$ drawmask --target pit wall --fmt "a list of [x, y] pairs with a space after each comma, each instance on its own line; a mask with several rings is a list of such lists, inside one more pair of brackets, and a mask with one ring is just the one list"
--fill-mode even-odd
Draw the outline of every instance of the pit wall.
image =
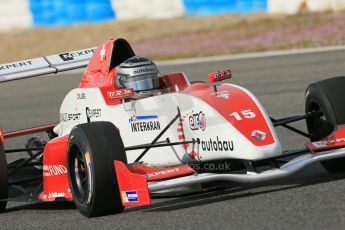
[[167, 0], [65, 0], [0, 0], [0, 30], [6, 30], [16, 28], [27, 28], [41, 26], [55, 26], [68, 25], [78, 23], [93, 22], [95, 23], [110, 20], [125, 20], [137, 18], [169, 18], [187, 15], [207, 15], [227, 13], [239, 13], [264, 12], [273, 13], [294, 14], [304, 10], [313, 12], [326, 11], [337, 11], [345, 9], [345, 0]]

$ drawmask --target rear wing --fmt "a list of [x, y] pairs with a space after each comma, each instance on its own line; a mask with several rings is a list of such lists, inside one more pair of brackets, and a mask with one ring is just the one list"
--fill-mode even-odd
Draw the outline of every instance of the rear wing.
[[37, 76], [55, 73], [86, 67], [90, 60], [96, 49], [97, 48], [90, 48], [81, 50], [74, 51], [53, 55], [36, 58], [15, 62], [4, 64], [0, 64], [0, 82], [5, 82], [10, 81]]

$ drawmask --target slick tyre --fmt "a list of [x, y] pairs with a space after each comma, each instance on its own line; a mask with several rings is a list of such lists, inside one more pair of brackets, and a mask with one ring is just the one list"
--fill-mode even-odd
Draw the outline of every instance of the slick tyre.
[[3, 145], [1, 141], [0, 142], [0, 212], [3, 212], [5, 209], [7, 204], [8, 192], [8, 177], [7, 164], [6, 157]]
[[122, 212], [124, 208], [122, 204], [115, 171], [114, 168], [114, 160], [118, 160], [127, 163], [126, 154], [122, 140], [118, 130], [111, 122], [93, 122], [91, 123], [81, 124], [72, 129], [69, 137], [69, 141], [67, 149], [67, 165], [69, 182], [71, 191], [75, 205], [84, 216], [91, 217], [113, 214]]
[[[306, 92], [305, 109], [306, 113], [313, 112], [317, 112], [317, 115], [310, 117], [306, 120], [308, 132], [311, 136], [311, 141], [317, 141], [326, 137], [332, 133], [336, 125], [345, 124], [345, 106], [344, 102], [345, 94], [345, 77], [337, 77], [317, 82], [309, 85]], [[322, 165], [327, 172], [345, 172], [345, 158], [341, 158], [339, 159], [329, 160], [321, 162]]]

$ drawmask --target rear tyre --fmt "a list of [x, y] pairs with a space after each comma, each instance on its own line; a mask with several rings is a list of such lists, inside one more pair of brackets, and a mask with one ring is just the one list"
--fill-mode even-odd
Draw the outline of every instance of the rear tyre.
[[91, 123], [81, 124], [72, 129], [69, 138], [67, 153], [67, 165], [70, 187], [74, 202], [79, 211], [85, 216], [92, 217], [118, 213], [122, 212], [124, 208], [122, 204], [115, 171], [114, 168], [114, 160], [118, 160], [127, 163], [126, 154], [122, 140], [118, 130], [111, 122], [93, 122]]
[[[318, 114], [307, 119], [307, 126], [308, 132], [311, 136], [311, 141], [317, 141], [326, 137], [332, 133], [336, 125], [345, 124], [345, 108], [344, 104], [345, 92], [345, 77], [337, 77], [325, 80], [314, 83], [308, 86], [306, 93], [305, 112], [317, 112]], [[345, 158], [341, 158], [339, 159], [329, 160], [321, 162], [322, 165], [327, 172], [345, 172]]]
[[0, 212], [3, 212], [5, 209], [7, 204], [8, 192], [8, 174], [6, 157], [3, 145], [1, 141], [0, 142]]

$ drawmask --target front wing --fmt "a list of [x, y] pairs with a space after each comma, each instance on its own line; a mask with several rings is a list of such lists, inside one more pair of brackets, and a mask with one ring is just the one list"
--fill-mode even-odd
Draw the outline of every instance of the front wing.
[[[335, 132], [325, 139], [321, 141], [308, 143], [306, 145], [310, 151], [303, 155], [298, 156], [290, 160], [278, 168], [267, 170], [259, 173], [255, 172], [248, 172], [241, 174], [236, 174], [228, 173], [224, 174], [212, 173], [207, 173], [197, 174], [195, 171], [193, 174], [189, 173], [181, 174], [178, 178], [174, 174], [172, 179], [168, 176], [164, 179], [156, 181], [149, 181], [144, 174], [138, 174], [129, 170], [127, 165], [119, 161], [114, 160], [114, 165], [119, 185], [120, 192], [122, 195], [122, 204], [125, 206], [129, 206], [146, 205], [150, 204], [150, 193], [165, 190], [182, 186], [188, 186], [196, 184], [206, 183], [216, 181], [220, 181], [244, 183], [248, 183], [263, 182], [290, 176], [296, 173], [300, 170], [313, 163], [345, 157], [345, 126], [341, 126], [336, 128]], [[132, 198], [130, 200], [129, 194]]]

